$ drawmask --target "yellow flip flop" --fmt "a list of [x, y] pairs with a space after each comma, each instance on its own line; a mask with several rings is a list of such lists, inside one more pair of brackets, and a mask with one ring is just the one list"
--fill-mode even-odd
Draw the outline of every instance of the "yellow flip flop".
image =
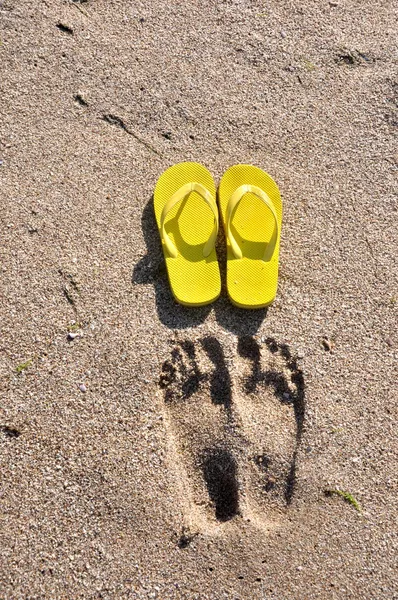
[[227, 287], [230, 300], [237, 306], [245, 308], [261, 308], [270, 304], [275, 298], [277, 289], [279, 248], [282, 219], [282, 201], [278, 187], [274, 180], [260, 168], [250, 165], [239, 164], [228, 169], [224, 174], [220, 183], [218, 197], [227, 243]]
[[167, 268], [170, 285], [175, 299], [180, 303], [187, 306], [200, 306], [208, 304], [217, 299], [221, 290], [221, 278], [215, 248], [219, 223], [218, 209], [215, 198], [216, 192], [214, 181], [208, 170], [200, 164], [192, 162], [185, 162], [170, 167], [160, 177], [154, 190], [154, 208]]

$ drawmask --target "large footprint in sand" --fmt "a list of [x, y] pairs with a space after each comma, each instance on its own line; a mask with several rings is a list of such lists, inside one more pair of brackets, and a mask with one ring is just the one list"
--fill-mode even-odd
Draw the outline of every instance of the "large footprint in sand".
[[164, 395], [166, 423], [170, 436], [171, 457], [176, 470], [188, 529], [207, 532], [225, 522], [241, 517], [251, 520], [260, 527], [266, 527], [280, 517], [292, 499], [295, 484], [297, 452], [302, 433], [304, 414], [304, 385], [302, 373], [288, 347], [269, 339], [261, 348], [252, 336], [239, 338], [233, 374], [228, 371], [221, 345], [216, 338], [206, 337], [195, 343], [187, 340], [176, 345], [163, 365], [160, 383]]

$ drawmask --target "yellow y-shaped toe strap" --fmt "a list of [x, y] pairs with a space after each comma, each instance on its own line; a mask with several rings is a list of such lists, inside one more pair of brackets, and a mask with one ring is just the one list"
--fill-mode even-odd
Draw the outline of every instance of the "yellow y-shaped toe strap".
[[[266, 193], [260, 188], [254, 185], [247, 184], [237, 188], [230, 198], [227, 207], [226, 213], [227, 235], [229, 241], [234, 255], [237, 260], [243, 257], [242, 251], [231, 231], [231, 224], [234, 213], [239, 203], [245, 194], [252, 193], [262, 200], [272, 213], [275, 222], [275, 226], [272, 237], [265, 250], [263, 258], [264, 261], [269, 260], [278, 239], [279, 231], [278, 220], [276, 212], [272, 201]], [[272, 247], [272, 252], [269, 251]]]
[[162, 237], [168, 252], [172, 258], [177, 258], [178, 252], [176, 247], [165, 230], [165, 223], [167, 215], [177, 203], [185, 199], [193, 192], [197, 192], [205, 201], [213, 212], [214, 218], [214, 226], [211, 234], [203, 249], [203, 256], [206, 257], [211, 253], [215, 245], [218, 232], [219, 222], [218, 210], [215, 200], [210, 192], [202, 184], [195, 182], [191, 182], [184, 185], [174, 193], [165, 205], [162, 212], [160, 221]]

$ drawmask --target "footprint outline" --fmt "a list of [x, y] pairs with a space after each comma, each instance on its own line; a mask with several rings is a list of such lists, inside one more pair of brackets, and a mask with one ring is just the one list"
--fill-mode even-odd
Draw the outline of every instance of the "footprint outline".
[[[171, 358], [164, 361], [159, 384], [163, 391], [166, 406], [178, 402], [186, 402], [207, 383], [209, 387], [209, 393], [212, 404], [220, 407], [232, 429], [229, 434], [235, 437], [235, 442], [241, 434], [235, 428], [235, 422], [231, 375], [226, 363], [221, 343], [214, 336], [205, 336], [198, 341], [196, 345], [191, 340], [184, 340], [177, 343], [171, 352]], [[251, 363], [251, 372], [244, 382], [243, 391], [247, 394], [259, 393], [262, 387], [271, 388], [282, 404], [292, 404], [296, 424], [295, 443], [288, 474], [286, 478], [284, 496], [286, 507], [290, 506], [295, 490], [298, 452], [303, 433], [305, 409], [305, 393], [304, 378], [297, 359], [286, 344], [281, 344], [270, 338], [265, 339], [265, 345], [271, 355], [281, 355], [290, 377], [290, 386], [285, 374], [273, 368], [261, 369], [261, 348], [252, 336], [242, 336], [238, 338], [237, 354]], [[201, 469], [203, 478], [216, 520], [221, 523], [230, 520], [241, 514], [241, 486], [238, 474], [243, 459], [229, 445], [218, 440], [214, 445], [205, 447], [196, 460], [196, 465]], [[208, 372], [203, 373], [198, 363], [197, 349], [204, 352], [214, 368]], [[265, 479], [264, 492], [270, 491], [273, 485], [272, 478]], [[268, 459], [263, 457], [263, 468]], [[219, 469], [220, 464], [225, 466]]]

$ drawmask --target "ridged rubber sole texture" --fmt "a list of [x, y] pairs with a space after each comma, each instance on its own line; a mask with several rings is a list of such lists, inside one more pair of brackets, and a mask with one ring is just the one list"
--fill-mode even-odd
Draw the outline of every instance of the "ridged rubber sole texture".
[[249, 184], [260, 187], [268, 196], [272, 200], [277, 216], [279, 228], [279, 234], [273, 254], [269, 261], [265, 262], [263, 258], [267, 243], [271, 240], [275, 225], [275, 221], [269, 208], [255, 195], [251, 193], [246, 193], [237, 207], [231, 223], [231, 230], [242, 252], [243, 258], [235, 259], [230, 243], [227, 239], [227, 288], [230, 299], [234, 305], [244, 308], [260, 308], [265, 307], [272, 303], [275, 298], [277, 290], [280, 235], [280, 231], [282, 223], [282, 201], [277, 184], [266, 172], [255, 166], [241, 164], [229, 168], [223, 175], [218, 192], [218, 199], [222, 221], [226, 232], [226, 213], [228, 202], [233, 192], [242, 185]]
[[[167, 233], [177, 249], [178, 255], [175, 259], [169, 256], [163, 239], [162, 243], [170, 286], [175, 299], [180, 303], [187, 306], [200, 306], [208, 304], [216, 300], [221, 293], [221, 279], [215, 248], [206, 259], [203, 255], [204, 247], [212, 232], [214, 224], [214, 216], [210, 208], [199, 194], [192, 191], [187, 198], [176, 205], [166, 217], [165, 228]], [[213, 177], [207, 169], [198, 163], [184, 162], [175, 165], [169, 168], [160, 176], [154, 191], [154, 208], [156, 219], [161, 237], [160, 225], [161, 215], [164, 207], [174, 193], [185, 184], [196, 181], [206, 187], [215, 199], [216, 191]]]

